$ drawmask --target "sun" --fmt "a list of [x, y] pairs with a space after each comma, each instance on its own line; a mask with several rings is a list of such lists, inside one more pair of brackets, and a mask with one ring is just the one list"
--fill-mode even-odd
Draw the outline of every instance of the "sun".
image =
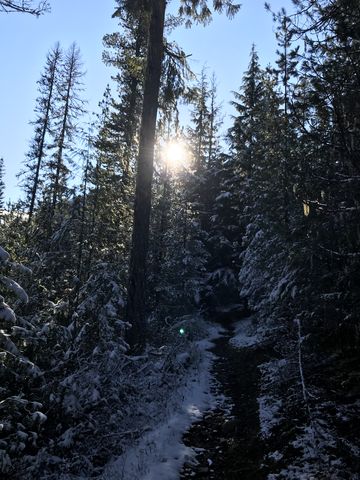
[[189, 150], [184, 142], [180, 140], [172, 140], [165, 143], [162, 148], [162, 156], [165, 164], [168, 169], [173, 172], [178, 172], [184, 169], [188, 168], [190, 160]]

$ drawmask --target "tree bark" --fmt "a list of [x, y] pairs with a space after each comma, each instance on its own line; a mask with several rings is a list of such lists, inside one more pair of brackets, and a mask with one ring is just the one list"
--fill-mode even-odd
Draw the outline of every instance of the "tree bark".
[[166, 0], [151, 0], [151, 16], [149, 30], [149, 38], [145, 79], [143, 104], [140, 133], [138, 161], [137, 168], [134, 213], [134, 218], [128, 288], [127, 311], [127, 319], [132, 325], [127, 338], [131, 346], [143, 346], [146, 335], [146, 267], [148, 251], [153, 169], [154, 150], [158, 104], [163, 54], [163, 44], [164, 22], [166, 6]]

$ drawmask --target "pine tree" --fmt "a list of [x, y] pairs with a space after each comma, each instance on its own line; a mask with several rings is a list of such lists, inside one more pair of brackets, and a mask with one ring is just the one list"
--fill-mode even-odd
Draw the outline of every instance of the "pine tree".
[[281, 178], [283, 194], [283, 219], [285, 229], [289, 224], [290, 220], [289, 213], [289, 203], [292, 197], [291, 192], [289, 188], [291, 184], [288, 177], [293, 168], [291, 149], [290, 145], [291, 141], [291, 105], [290, 100], [294, 95], [292, 91], [295, 87], [291, 84], [298, 75], [298, 70], [297, 72], [299, 45], [292, 49], [292, 37], [293, 33], [290, 26], [290, 21], [283, 8], [277, 17], [278, 27], [276, 34], [279, 48], [277, 52], [278, 58], [276, 62], [278, 68], [274, 70], [281, 80], [281, 88], [283, 95], [282, 104], [283, 102], [283, 112], [284, 120], [282, 127], [281, 143], [283, 150], [283, 158], [281, 159], [282, 169]]
[[[156, 120], [161, 78], [161, 69], [163, 57], [163, 40], [164, 34], [166, 2], [153, 0], [150, 4], [150, 16], [148, 50], [146, 58], [147, 64], [145, 76], [142, 115], [139, 142], [139, 152], [137, 166], [134, 219], [131, 256], [130, 260], [127, 315], [133, 326], [130, 332], [131, 343], [143, 342], [145, 327], [145, 299], [146, 267], [148, 248], [151, 202], [151, 192], [153, 169]], [[205, 22], [209, 19], [210, 9], [201, 8], [201, 14], [198, 10], [198, 1], [185, 2], [180, 8], [180, 13], [191, 18]], [[239, 8], [230, 1], [225, 2], [215, 1], [213, 10], [218, 11], [225, 9], [229, 16], [234, 15]], [[146, 7], [141, 1], [139, 7]], [[125, 2], [124, 8], [129, 7]]]
[[20, 174], [26, 176], [23, 182], [26, 196], [25, 202], [29, 213], [29, 221], [31, 221], [36, 205], [38, 201], [41, 188], [44, 180], [41, 176], [43, 172], [46, 153], [49, 146], [49, 136], [51, 135], [55, 112], [55, 100], [59, 79], [59, 71], [62, 59], [62, 51], [58, 42], [52, 50], [48, 53], [44, 70], [38, 83], [40, 96], [37, 99], [37, 105], [35, 109], [37, 116], [36, 120], [32, 123], [35, 128], [34, 137], [32, 141], [29, 153], [27, 155], [26, 170]]
[[[80, 203], [74, 188], [70, 189], [67, 182], [70, 175], [70, 167], [76, 157], [75, 152], [78, 148], [79, 136], [79, 120], [84, 111], [84, 103], [80, 96], [82, 75], [79, 51], [74, 43], [62, 58], [58, 44], [49, 55], [47, 73], [42, 79], [41, 85], [45, 94], [39, 97], [39, 116], [36, 126], [36, 135], [30, 155], [35, 163], [30, 167], [28, 189], [30, 203], [36, 210], [32, 210], [33, 235], [28, 235], [27, 251], [30, 261], [36, 262], [34, 268], [37, 279], [43, 281], [46, 286], [40, 293], [35, 286], [32, 295], [58, 301], [66, 294], [70, 305], [73, 300], [71, 292], [75, 294], [76, 290], [74, 282], [76, 277], [78, 258], [78, 239], [81, 214]], [[41, 197], [39, 198], [39, 185], [41, 185]]]
[[[285, 123], [284, 114], [281, 110], [281, 98], [276, 91], [277, 83], [274, 75], [261, 69], [254, 46], [251, 52], [249, 67], [244, 76], [241, 91], [235, 95], [237, 101], [233, 103], [238, 113], [234, 120], [234, 125], [229, 132], [230, 146], [233, 157], [232, 161], [236, 172], [234, 189], [240, 209], [238, 215], [238, 224], [241, 225], [243, 250], [241, 254], [240, 279], [242, 286], [242, 295], [248, 299], [251, 308], [256, 308], [268, 299], [269, 293], [281, 276], [285, 267], [280, 260], [286, 250], [282, 223], [278, 220], [284, 216], [284, 201], [283, 163], [284, 127]], [[262, 304], [264, 311], [272, 306]]]
[[105, 35], [103, 40], [106, 48], [103, 54], [103, 60], [105, 64], [116, 68], [117, 74], [112, 78], [115, 80], [119, 99], [112, 99], [111, 127], [118, 137], [118, 148], [123, 147], [122, 155], [128, 154], [130, 162], [136, 151], [136, 137], [139, 131], [139, 124], [141, 113], [141, 99], [143, 90], [144, 66], [147, 44], [147, 35], [149, 16], [147, 10], [132, 10], [124, 11], [119, 8], [113, 16], [119, 19], [119, 25], [124, 33], [116, 33]]
[[[94, 142], [96, 158], [96, 164], [90, 173], [90, 190], [89, 200], [92, 212], [91, 231], [92, 229], [89, 265], [96, 259], [111, 262], [124, 270], [128, 260], [133, 211], [134, 179], [134, 167], [137, 152], [144, 76], [144, 61], [146, 53], [149, 15], [146, 10], [133, 8], [123, 9], [119, 0], [119, 7], [113, 16], [118, 19], [122, 33], [105, 34], [104, 43], [106, 49], [103, 54], [105, 64], [116, 68], [117, 72], [112, 78], [116, 83], [118, 98], [114, 98], [109, 87], [106, 89], [102, 103], [102, 112], [98, 120], [98, 133]], [[112, 241], [112, 248], [108, 248], [110, 237]]]
[[143, 104], [139, 142], [139, 155], [138, 155], [133, 227], [132, 248], [130, 259], [127, 316], [133, 326], [129, 334], [133, 338], [129, 341], [134, 344], [144, 338], [145, 324], [145, 312], [146, 266], [148, 249], [151, 202], [151, 192], [153, 169], [156, 121], [160, 88], [161, 68], [163, 57], [163, 39], [165, 16], [166, 2], [162, 0], [158, 2], [151, 2], [147, 64], [145, 76]]
[[210, 94], [209, 89], [208, 80], [206, 76], [205, 69], [203, 69], [197, 84], [194, 90], [194, 96], [192, 100], [193, 109], [191, 114], [192, 128], [189, 132], [189, 135], [192, 140], [192, 153], [194, 160], [194, 165], [196, 170], [200, 175], [204, 168], [209, 157], [210, 143], [209, 145], [210, 127], [210, 115], [208, 103]]
[[54, 114], [55, 118], [52, 133], [52, 142], [50, 146], [51, 156], [47, 162], [47, 182], [45, 196], [48, 197], [50, 225], [53, 220], [57, 208], [66, 197], [67, 191], [67, 181], [70, 174], [70, 169], [68, 164], [78, 130], [78, 120], [80, 116], [84, 114], [84, 102], [80, 96], [81, 86], [81, 79], [84, 75], [80, 57], [80, 52], [76, 44], [73, 44], [66, 53], [59, 76], [59, 81], [57, 87], [56, 110]]
[[241, 163], [241, 169], [246, 173], [251, 173], [255, 166], [256, 162], [255, 158], [256, 154], [256, 149], [259, 143], [258, 138], [262, 108], [262, 103], [264, 95], [263, 72], [260, 67], [258, 55], [253, 44], [250, 56], [250, 60], [248, 69], [244, 75], [240, 93], [234, 92], [235, 99], [232, 103], [236, 110], [236, 115], [233, 126], [229, 131], [229, 139], [232, 152], [235, 154]]
[[128, 256], [132, 218], [132, 205], [133, 179], [132, 168], [128, 162], [131, 157], [126, 150], [123, 140], [118, 135], [116, 126], [127, 120], [125, 113], [123, 118], [116, 112], [116, 121], [113, 117], [114, 112], [112, 108], [113, 104], [109, 88], [106, 90], [102, 104], [102, 111], [98, 118], [97, 132], [93, 140], [93, 153], [96, 164], [91, 166], [89, 173], [89, 189], [88, 202], [91, 213], [90, 228], [90, 247], [88, 263], [88, 269], [98, 262], [110, 262], [120, 270], [124, 271]]
[[213, 160], [219, 156], [220, 148], [219, 131], [221, 127], [222, 123], [221, 111], [221, 107], [218, 103], [217, 96], [217, 82], [216, 77], [214, 72], [211, 78], [209, 97], [209, 140], [208, 163], [210, 167], [213, 163]]

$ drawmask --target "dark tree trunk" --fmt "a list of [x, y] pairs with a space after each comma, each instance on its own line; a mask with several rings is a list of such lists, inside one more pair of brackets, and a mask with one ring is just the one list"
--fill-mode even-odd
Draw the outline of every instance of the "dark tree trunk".
[[147, 57], [147, 63], [144, 88], [143, 108], [141, 122], [138, 162], [137, 167], [133, 230], [128, 289], [127, 319], [133, 325], [128, 334], [128, 340], [131, 346], [144, 344], [146, 329], [145, 313], [146, 301], [146, 267], [148, 250], [152, 184], [155, 135], [162, 62], [163, 56], [163, 43], [164, 21], [166, 6], [166, 0], [152, 0], [151, 18], [149, 29], [149, 39]]

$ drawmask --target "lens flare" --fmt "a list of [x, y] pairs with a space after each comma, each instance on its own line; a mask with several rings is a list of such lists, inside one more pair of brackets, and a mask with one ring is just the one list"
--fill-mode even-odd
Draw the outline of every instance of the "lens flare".
[[190, 159], [189, 156], [189, 152], [185, 143], [179, 140], [173, 140], [168, 142], [163, 146], [162, 151], [163, 158], [166, 165], [169, 170], [176, 173], [184, 169], [188, 168]]

